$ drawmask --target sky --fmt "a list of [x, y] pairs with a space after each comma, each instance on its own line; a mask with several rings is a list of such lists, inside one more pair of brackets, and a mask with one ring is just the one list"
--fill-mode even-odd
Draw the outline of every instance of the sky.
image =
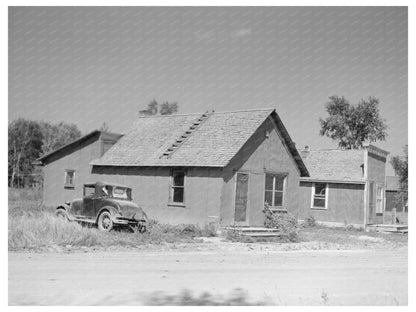
[[[337, 143], [326, 137], [319, 136], [319, 117], [326, 118], [325, 105], [331, 95], [345, 96], [353, 105], [363, 98], [374, 96], [380, 100], [380, 111], [388, 126], [388, 139], [384, 142], [376, 142], [375, 145], [388, 151], [393, 155], [402, 154], [402, 149], [408, 140], [408, 12], [406, 7], [9, 7], [9, 94], [8, 117], [10, 121], [20, 117], [53, 122], [74, 122], [84, 134], [99, 128], [106, 121], [111, 131], [125, 133], [151, 100], [177, 102], [180, 114], [210, 111], [229, 111], [262, 108], [275, 108], [299, 150], [308, 145], [312, 150], [338, 147]], [[389, 164], [387, 174], [395, 174]]]

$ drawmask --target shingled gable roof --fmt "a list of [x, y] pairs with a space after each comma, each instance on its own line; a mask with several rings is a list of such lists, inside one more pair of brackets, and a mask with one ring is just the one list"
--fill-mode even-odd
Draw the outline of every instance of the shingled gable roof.
[[303, 181], [313, 180], [314, 181], [322, 181], [344, 183], [350, 183], [363, 184], [366, 182], [363, 171], [363, 166], [365, 159], [365, 153], [374, 154], [380, 157], [386, 158], [389, 153], [388, 152], [370, 144], [359, 150], [342, 150], [338, 149], [326, 150], [318, 150], [302, 151], [301, 154], [303, 160], [308, 169], [310, 174], [310, 178], [302, 178]]
[[132, 129], [100, 158], [95, 160], [90, 164], [101, 166], [172, 166], [225, 167], [267, 118], [272, 117], [288, 149], [294, 158], [302, 176], [307, 176], [308, 172], [296, 148], [279, 117], [274, 109], [260, 109], [256, 110], [229, 112], [218, 112], [208, 113], [208, 117], [195, 128], [186, 139], [181, 142], [174, 152], [165, 157], [163, 155], [201, 116], [201, 114], [151, 116], [139, 117]]
[[320, 150], [302, 151], [301, 154], [304, 162], [310, 173], [310, 178], [304, 179], [305, 180], [334, 181], [335, 182], [350, 182], [365, 183], [362, 164], [364, 164], [364, 150], [337, 150]]
[[95, 130], [65, 145], [44, 155], [33, 162], [36, 165], [43, 165], [49, 161], [53, 157], [66, 152], [71, 151], [86, 142], [90, 140], [95, 140], [101, 138], [105, 140], [110, 140], [117, 141], [123, 135], [121, 134], [114, 133], [99, 131], [101, 130]]

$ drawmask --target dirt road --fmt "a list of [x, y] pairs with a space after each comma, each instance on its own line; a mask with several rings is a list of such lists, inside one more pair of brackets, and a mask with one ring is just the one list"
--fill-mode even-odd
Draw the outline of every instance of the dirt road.
[[206, 290], [214, 295], [225, 295], [236, 288], [246, 289], [251, 300], [266, 300], [274, 304], [283, 305], [406, 305], [408, 300], [407, 293], [407, 247], [391, 250], [307, 251], [274, 252], [226, 251], [222, 250], [212, 251], [162, 252], [128, 251], [124, 252], [52, 253], [9, 253], [9, 305], [31, 304], [36, 305], [86, 305], [105, 304], [130, 305], [141, 304], [146, 296], [155, 291], [162, 291], [168, 294], [177, 294], [183, 289], [188, 289], [197, 295]]

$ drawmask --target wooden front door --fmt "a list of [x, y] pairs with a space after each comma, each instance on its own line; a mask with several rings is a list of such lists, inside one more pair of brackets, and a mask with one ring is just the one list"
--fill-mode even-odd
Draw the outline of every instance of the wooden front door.
[[234, 220], [236, 225], [248, 225], [247, 211], [248, 205], [248, 195], [249, 175], [246, 173], [237, 173], [236, 178], [236, 184], [235, 207], [235, 211]]

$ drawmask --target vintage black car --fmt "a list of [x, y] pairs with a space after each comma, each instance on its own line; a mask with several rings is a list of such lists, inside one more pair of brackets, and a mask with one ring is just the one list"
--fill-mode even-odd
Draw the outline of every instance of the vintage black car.
[[74, 200], [57, 207], [56, 214], [68, 220], [86, 222], [96, 224], [100, 230], [106, 231], [110, 231], [116, 226], [127, 226], [136, 231], [144, 232], [146, 228], [147, 217], [144, 211], [136, 204], [132, 202], [131, 191], [130, 187], [109, 183], [98, 182], [92, 183], [84, 184], [83, 198]]

